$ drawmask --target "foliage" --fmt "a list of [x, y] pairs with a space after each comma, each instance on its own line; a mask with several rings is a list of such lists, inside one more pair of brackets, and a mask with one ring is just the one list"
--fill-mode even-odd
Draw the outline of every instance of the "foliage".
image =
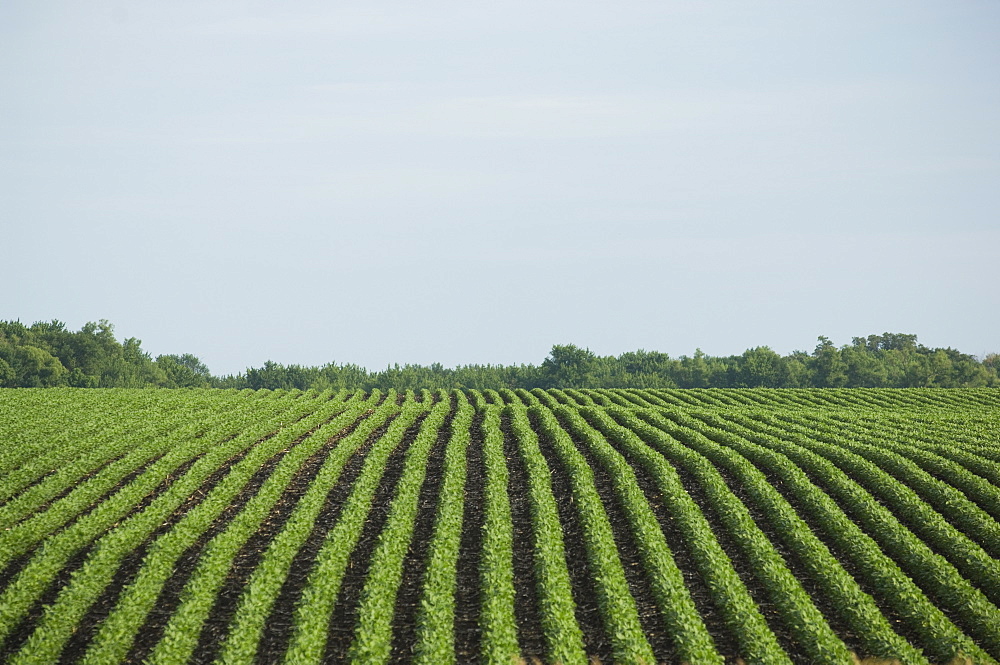
[[706, 388], [975, 387], [1000, 386], [1000, 356], [991, 353], [981, 360], [951, 348], [928, 348], [918, 343], [916, 334], [889, 333], [853, 338], [851, 344], [839, 347], [822, 335], [812, 354], [797, 350], [783, 357], [767, 346], [751, 348], [736, 356], [712, 357], [697, 348], [693, 355], [674, 358], [663, 352], [639, 350], [606, 357], [572, 344], [556, 344], [540, 365], [466, 365], [450, 368], [440, 365], [395, 364], [378, 371], [351, 364], [329, 363], [321, 366], [285, 365], [271, 360], [233, 376], [213, 376], [206, 365], [193, 354], [165, 354], [152, 359], [136, 337], [117, 342], [112, 324], [105, 320], [84, 325], [78, 332], [69, 331], [63, 322], [55, 320], [26, 326], [18, 322], [0, 322], [0, 387], [238, 388], [282, 390], [397, 390], [444, 389], [507, 390], [543, 388], [606, 388], [641, 389]]
[[269, 361], [259, 369], [249, 368], [245, 375], [215, 380], [228, 387], [275, 388], [419, 389], [424, 388], [464, 389], [605, 388], [644, 389], [697, 388], [738, 388], [883, 387], [900, 388], [923, 387], [977, 387], [1000, 386], [1000, 363], [994, 353], [982, 361], [953, 349], [928, 348], [916, 343], [916, 335], [884, 333], [839, 348], [824, 336], [811, 354], [799, 351], [783, 356], [766, 346], [749, 349], [737, 356], [711, 357], [698, 348], [693, 355], [674, 358], [662, 352], [638, 350], [616, 356], [600, 356], [588, 349], [571, 344], [556, 344], [540, 365], [499, 366], [493, 365], [467, 365], [451, 368], [434, 365], [394, 365], [380, 371], [370, 371], [355, 365], [328, 364], [322, 367], [285, 366]]

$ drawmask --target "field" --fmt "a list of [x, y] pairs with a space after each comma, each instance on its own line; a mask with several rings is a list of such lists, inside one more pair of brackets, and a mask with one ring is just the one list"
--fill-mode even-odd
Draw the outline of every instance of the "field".
[[369, 393], [276, 391], [19, 389], [0, 391], [0, 660], [9, 663], [498, 663], [852, 663], [998, 663], [1000, 654], [1000, 391], [987, 389], [422, 391]]

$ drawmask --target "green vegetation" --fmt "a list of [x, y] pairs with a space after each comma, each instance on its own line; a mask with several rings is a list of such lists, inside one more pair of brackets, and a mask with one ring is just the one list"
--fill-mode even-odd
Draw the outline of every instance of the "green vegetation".
[[79, 332], [68, 331], [64, 323], [55, 320], [26, 326], [18, 322], [0, 322], [0, 387], [207, 388], [328, 390], [445, 389], [511, 390], [603, 388], [853, 388], [1000, 387], [1000, 354], [990, 354], [981, 360], [951, 348], [929, 348], [917, 342], [917, 335], [892, 333], [853, 338], [851, 344], [838, 347], [822, 336], [812, 353], [796, 351], [784, 357], [767, 347], [752, 348], [737, 356], [711, 357], [698, 350], [692, 355], [673, 358], [662, 352], [638, 350], [616, 356], [600, 356], [571, 344], [555, 345], [540, 365], [467, 365], [449, 369], [439, 365], [394, 365], [378, 372], [355, 365], [330, 363], [317, 368], [268, 362], [234, 376], [213, 376], [203, 362], [193, 354], [151, 356], [142, 350], [140, 340], [132, 338], [117, 342], [110, 322], [87, 323]]
[[374, 662], [466, 663], [642, 663], [847, 663], [867, 657], [914, 665], [993, 664], [1000, 662], [1000, 397], [998, 389], [509, 389], [412, 391], [54, 389], [0, 389], [0, 660], [11, 663]]

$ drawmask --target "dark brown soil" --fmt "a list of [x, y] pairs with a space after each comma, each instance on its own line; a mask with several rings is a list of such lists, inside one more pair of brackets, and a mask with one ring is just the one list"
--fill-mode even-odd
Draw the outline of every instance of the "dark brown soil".
[[412, 661], [420, 603], [426, 571], [426, 561], [430, 542], [433, 536], [443, 475], [445, 452], [452, 430], [456, 398], [451, 395], [451, 410], [438, 433], [437, 441], [430, 452], [418, 502], [418, 510], [403, 570], [402, 581], [397, 593], [394, 611], [391, 663], [408, 663]]
[[[539, 447], [549, 466], [553, 493], [558, 498], [556, 502], [561, 525], [577, 621], [582, 631], [585, 650], [592, 657], [596, 657], [602, 662], [611, 662], [613, 654], [612, 647], [598, 604], [598, 593], [586, 555], [587, 549], [582, 524], [572, 501], [572, 487], [568, 476], [550, 442], [544, 435], [539, 434]], [[536, 432], [540, 432], [535, 416], [531, 414], [532, 425]]]
[[[267, 623], [260, 647], [276, 662], [282, 658], [290, 638], [295, 605], [299, 599], [316, 556], [331, 528], [335, 525], [343, 504], [349, 494], [371, 448], [385, 432], [396, 416], [392, 416], [382, 425], [371, 433], [365, 441], [351, 456], [343, 468], [336, 484], [329, 493], [311, 534], [295, 557]], [[223, 632], [236, 609], [244, 587], [266, 550], [269, 543], [280, 531], [293, 511], [299, 499], [308, 490], [308, 482], [303, 482], [297, 496], [282, 501], [268, 518], [264, 532], [255, 535], [242, 549], [227, 584], [224, 596], [213, 609], [213, 631], [203, 631], [200, 639], [214, 659], [217, 644], [209, 642], [215, 632]]]
[[740, 646], [726, 624], [723, 612], [716, 605], [709, 588], [699, 572], [697, 563], [685, 539], [677, 525], [675, 517], [665, 504], [655, 481], [650, 473], [609, 437], [605, 437], [607, 441], [630, 461], [640, 487], [643, 491], [658, 521], [673, 555], [674, 560], [683, 575], [686, 585], [698, 612], [701, 616], [719, 652], [732, 661], [740, 654]]
[[[708, 499], [695, 476], [682, 465], [676, 467], [684, 487], [699, 506], [712, 528], [718, 541], [737, 571], [782, 648], [794, 662], [809, 662], [810, 658], [788, 629], [779, 608], [770, 598], [765, 585], [755, 574], [755, 567], [738, 544], [739, 534], [733, 534], [725, 527], [723, 522], [709, 504]], [[732, 490], [736, 481], [725, 469], [715, 465], [720, 474]], [[780, 554], [780, 542], [774, 543]]]
[[114, 607], [122, 591], [135, 579], [146, 555], [149, 543], [147, 542], [131, 552], [122, 560], [111, 581], [85, 615], [76, 631], [67, 643], [59, 661], [60, 665], [67, 665], [78, 661], [99, 629], [100, 625]]
[[479, 567], [482, 544], [482, 531], [485, 515], [482, 509], [485, 472], [483, 453], [482, 414], [477, 414], [473, 420], [467, 452], [465, 496], [463, 526], [459, 556], [457, 564], [457, 577], [455, 607], [455, 647], [457, 662], [462, 663], [478, 662], [481, 636], [479, 617], [481, 603]]
[[[155, 605], [156, 610], [149, 615], [129, 653], [128, 660], [132, 662], [143, 662], [161, 638], [169, 620], [179, 604], [181, 594], [197, 564], [207, 543], [224, 530], [251, 498], [255, 496], [285, 455], [321, 427], [337, 417], [340, 413], [336, 413], [298, 437], [283, 450], [274, 455], [256, 471], [240, 492], [215, 520], [210, 528], [199, 537], [197, 541], [184, 552], [176, 564], [175, 572], [161, 590]], [[322, 446], [306, 460], [297, 472], [269, 518], [280, 511], [279, 507], [289, 506], [288, 513], [315, 477], [341, 433]], [[249, 542], [258, 544], [265, 538], [263, 548], [280, 526], [266, 522]], [[357, 421], [349, 429], [356, 427]]]
[[585, 443], [573, 436], [576, 447], [584, 457], [593, 472], [595, 485], [609, 520], [620, 560], [632, 595], [635, 601], [643, 631], [653, 649], [657, 662], [674, 662], [678, 660], [672, 636], [668, 634], [654, 596], [649, 578], [623, 506], [618, 499], [611, 476], [592, 454]]
[[[787, 491], [780, 480], [761, 467], [767, 478], [792, 506], [809, 527], [827, 546], [841, 565], [855, 580], [864, 592], [872, 597], [883, 614], [888, 620], [896, 633], [912, 644], [924, 650], [933, 659], [935, 652], [934, 645], [923, 638], [924, 633], [913, 625], [909, 619], [894, 610], [892, 606], [886, 602], [885, 593], [881, 587], [871, 584], [858, 566], [854, 564], [853, 555], [845, 552], [840, 548], [826, 535], [824, 526], [806, 509], [801, 501], [797, 499], [794, 492]], [[865, 649], [859, 649], [858, 653], [863, 653]]]
[[[379, 486], [373, 498], [368, 519], [348, 563], [330, 622], [328, 640], [323, 662], [345, 662], [356, 630], [356, 623], [361, 594], [368, 574], [371, 558], [388, 515], [398, 482], [403, 472], [406, 452], [417, 436], [424, 414], [406, 433], [403, 440], [390, 455]], [[304, 576], [290, 604], [280, 602], [284, 596], [284, 589], [278, 605], [294, 607], [305, 581]], [[269, 649], [259, 652], [263, 661], [268, 663], [268, 655], [275, 653]]]
[[54, 602], [65, 585], [71, 581], [73, 573], [82, 567], [92, 550], [92, 546], [82, 549], [71, 557], [64, 566], [54, 577], [42, 595], [33, 605], [25, 616], [10, 633], [2, 646], [0, 656], [13, 654], [19, 651], [36, 627], [38, 621], [42, 616], [46, 607]]
[[529, 486], [526, 469], [517, 449], [508, 414], [504, 413], [501, 419], [501, 425], [504, 435], [504, 454], [508, 464], [508, 490], [513, 526], [513, 564], [515, 596], [515, 616], [521, 653], [526, 657], [535, 656], [543, 658], [547, 655], [547, 647], [541, 625], [538, 597], [538, 581], [535, 573], [534, 542], [529, 496]]

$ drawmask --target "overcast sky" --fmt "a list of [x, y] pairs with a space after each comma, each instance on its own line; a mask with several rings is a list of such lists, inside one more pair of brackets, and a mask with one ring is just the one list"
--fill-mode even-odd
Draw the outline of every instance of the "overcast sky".
[[483, 2], [38, 2], [7, 0], [0, 13], [0, 320], [62, 320], [73, 329], [105, 317], [153, 354], [194, 352], [217, 374], [239, 372], [270, 359], [284, 363], [353, 362], [378, 370], [390, 363], [540, 363], [555, 343], [574, 343], [604, 355], [639, 349], [727, 356], [757, 345], [812, 351], [819, 334], [845, 345], [854, 336], [886, 331], [916, 333], [922, 343], [977, 354], [1000, 350], [1000, 7], [996, 0], [616, 2], [526, 0]]

